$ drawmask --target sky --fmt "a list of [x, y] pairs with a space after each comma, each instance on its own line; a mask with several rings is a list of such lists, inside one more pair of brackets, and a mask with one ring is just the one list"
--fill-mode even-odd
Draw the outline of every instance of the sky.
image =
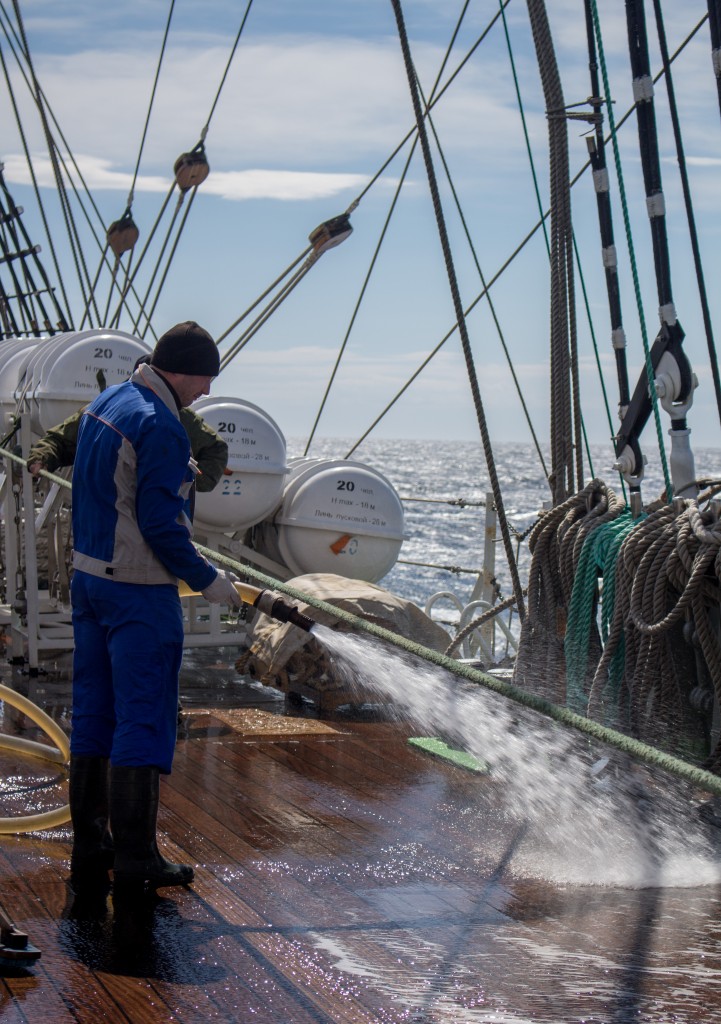
[[[241, 396], [268, 411], [288, 438], [310, 435], [341, 349], [335, 378], [316, 428], [316, 437], [360, 438], [446, 336], [454, 323], [453, 304], [424, 164], [417, 148], [396, 201], [410, 144], [384, 165], [414, 125], [413, 110], [391, 0], [255, 0], [176, 0], [160, 66], [170, 0], [21, 0], [20, 7], [38, 81], [105, 225], [124, 214], [134, 176], [132, 214], [147, 252], [134, 280], [138, 294], [154, 294], [154, 252], [169, 233], [176, 196], [160, 216], [177, 157], [204, 139], [211, 174], [198, 190], [151, 321], [157, 335], [178, 320], [194, 319], [220, 338], [306, 250], [309, 233], [321, 222], [351, 209], [351, 236], [316, 262], [216, 380], [213, 394]], [[482, 291], [477, 262], [486, 280], [492, 279], [538, 222], [539, 214], [503, 21], [498, 18], [434, 108], [432, 152], [462, 302], [469, 307]], [[539, 229], [491, 289], [493, 308], [479, 301], [468, 316], [468, 331], [491, 441], [530, 443], [531, 434], [508, 366], [511, 362], [539, 440], [549, 437], [549, 328], [548, 257], [543, 233]], [[721, 118], [707, 23], [674, 65], [674, 80], [712, 318], [721, 325], [718, 263], [720, 214]], [[617, 427], [617, 389], [593, 187], [587, 171], [573, 188], [574, 230], [584, 282], [577, 284], [581, 386], [587, 435], [592, 443], [607, 443]], [[671, 257], [673, 296], [699, 386], [688, 418], [695, 446], [718, 446], [719, 423], [663, 80], [655, 91]], [[480, 433], [457, 331], [376, 426], [373, 436], [475, 441]], [[447, 58], [442, 83], [447, 81], [500, 11], [497, 0], [404, 0], [403, 10], [415, 68], [427, 96]], [[62, 220], [40, 126], [9, 42], [12, 5], [2, 2], [0, 42], [24, 129], [76, 328], [84, 308], [69, 250], [62, 245]], [[548, 205], [547, 121], [526, 3], [510, 0], [506, 22], [542, 203]], [[618, 133], [643, 320], [651, 342], [660, 322], [634, 115]], [[585, 22], [580, 0], [550, 0], [547, 4], [566, 105], [582, 104], [590, 94]], [[55, 274], [8, 93], [0, 107], [0, 154], [7, 183], [52, 280]], [[611, 168], [611, 191], [632, 386], [643, 364], [642, 330], [616, 176]], [[619, 120], [633, 104], [623, 3], [599, 3], [615, 116]], [[672, 53], [706, 14], [706, 0], [666, 1], [664, 15], [669, 49]], [[586, 164], [588, 124], [571, 120], [568, 135], [572, 178]], [[653, 6], [646, 4], [653, 73], [661, 67]], [[99, 250], [79, 212], [90, 277], [98, 266]], [[472, 255], [444, 168], [445, 163], [474, 247]], [[597, 363], [601, 365], [612, 419], [605, 411]], [[156, 74], [157, 88], [144, 140], [143, 131]], [[238, 326], [221, 343], [222, 354], [241, 333]], [[105, 286], [98, 309], [115, 310]], [[232, 62], [223, 78], [245, 12], [247, 16]]]

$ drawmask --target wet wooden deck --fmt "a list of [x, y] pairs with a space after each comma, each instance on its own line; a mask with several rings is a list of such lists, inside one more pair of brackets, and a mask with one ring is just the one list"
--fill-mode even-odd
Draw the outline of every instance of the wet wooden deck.
[[[429, 756], [406, 743], [413, 730], [383, 714], [338, 712], [319, 720], [311, 708], [290, 709], [274, 691], [246, 685], [217, 654], [185, 660], [183, 683], [184, 707], [173, 773], [162, 785], [160, 835], [165, 855], [197, 864], [196, 882], [185, 890], [162, 890], [156, 901], [78, 916], [67, 887], [70, 835], [67, 826], [36, 835], [0, 837], [0, 902], [43, 954], [27, 969], [0, 967], [0, 1018], [4, 1024], [51, 1022], [258, 1022], [262, 1024], [399, 1024], [407, 1022], [643, 1022], [687, 1024], [718, 1019], [721, 1008], [721, 903], [716, 889], [654, 890], [573, 889], [514, 879], [505, 868], [517, 837], [493, 780]], [[0, 752], [2, 814], [26, 813], [65, 801], [63, 774], [40, 762]], [[61, 672], [18, 684], [62, 722], [67, 718], [67, 681]], [[5, 707], [2, 728], [36, 735], [23, 719]]]

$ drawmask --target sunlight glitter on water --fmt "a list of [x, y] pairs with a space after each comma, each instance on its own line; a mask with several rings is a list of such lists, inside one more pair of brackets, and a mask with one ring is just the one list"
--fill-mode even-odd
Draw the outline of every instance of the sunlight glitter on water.
[[[648, 769], [487, 689], [460, 681], [450, 673], [371, 637], [351, 635], [316, 625], [312, 634], [329, 650], [336, 671], [351, 692], [354, 685], [377, 693], [419, 728], [461, 748], [489, 764], [491, 782], [503, 786], [503, 817], [517, 819], [520, 828], [509, 871], [515, 875], [578, 885], [649, 886], [694, 886], [721, 882], [721, 830], [700, 820], [690, 790], [676, 779]], [[478, 843], [487, 845], [491, 836], [479, 825]]]

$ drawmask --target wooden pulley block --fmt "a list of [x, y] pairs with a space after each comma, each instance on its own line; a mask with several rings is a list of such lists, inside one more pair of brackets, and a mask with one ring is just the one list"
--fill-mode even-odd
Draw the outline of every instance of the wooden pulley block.
[[136, 225], [131, 216], [126, 214], [119, 220], [112, 223], [107, 230], [107, 241], [116, 257], [121, 257], [124, 253], [133, 249], [139, 237], [139, 230]]
[[174, 175], [179, 188], [184, 192], [203, 183], [208, 176], [210, 168], [204, 152], [194, 152], [184, 153], [179, 156], [174, 165]]

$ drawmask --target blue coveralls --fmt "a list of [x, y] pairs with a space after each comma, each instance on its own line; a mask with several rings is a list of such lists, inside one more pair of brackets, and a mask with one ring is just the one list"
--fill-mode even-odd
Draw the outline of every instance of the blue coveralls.
[[170, 773], [177, 729], [178, 678], [183, 648], [183, 623], [177, 581], [182, 578], [197, 592], [208, 587], [218, 571], [198, 554], [191, 541], [192, 527], [183, 509], [193, 477], [188, 436], [179, 420], [174, 396], [162, 378], [147, 366], [141, 366], [129, 381], [108, 389], [89, 406], [81, 422], [73, 479], [74, 572], [71, 587], [74, 632], [73, 697], [71, 752], [75, 755], [109, 757], [113, 766], [157, 766], [162, 773]]

